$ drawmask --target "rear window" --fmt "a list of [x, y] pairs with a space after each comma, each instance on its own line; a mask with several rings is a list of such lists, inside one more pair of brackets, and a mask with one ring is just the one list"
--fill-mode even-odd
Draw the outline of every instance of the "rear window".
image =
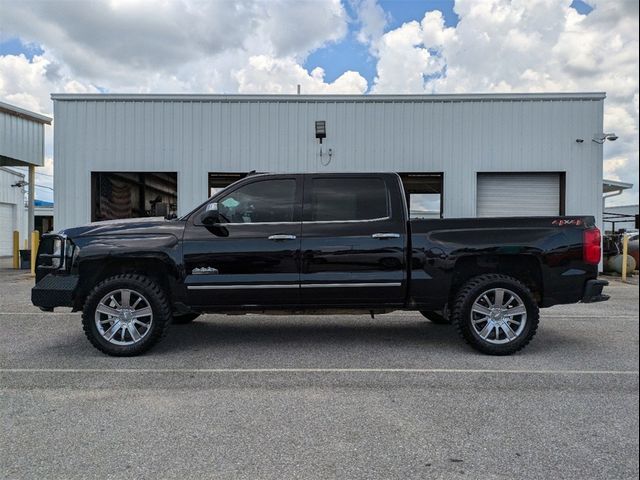
[[377, 178], [314, 178], [311, 184], [311, 202], [309, 214], [305, 214], [306, 219], [312, 221], [337, 221], [370, 220], [388, 217], [389, 213], [387, 191], [384, 180]]

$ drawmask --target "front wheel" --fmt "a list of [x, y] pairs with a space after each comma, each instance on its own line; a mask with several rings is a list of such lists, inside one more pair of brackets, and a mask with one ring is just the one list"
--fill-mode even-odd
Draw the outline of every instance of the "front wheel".
[[83, 309], [82, 320], [84, 332], [92, 345], [104, 353], [114, 356], [132, 356], [140, 354], [148, 350], [160, 340], [171, 320], [171, 310], [165, 293], [155, 282], [145, 276], [133, 274], [123, 274], [110, 277], [99, 283], [88, 295]]
[[490, 355], [507, 355], [517, 352], [526, 346], [536, 333], [539, 321], [539, 309], [531, 292], [523, 283], [512, 277], [499, 274], [487, 274], [473, 278], [462, 287], [456, 297], [452, 313], [453, 323], [464, 340], [477, 350]]

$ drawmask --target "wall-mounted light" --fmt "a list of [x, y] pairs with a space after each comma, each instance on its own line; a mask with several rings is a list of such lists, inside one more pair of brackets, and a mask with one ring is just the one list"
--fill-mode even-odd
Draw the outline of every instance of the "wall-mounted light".
[[326, 122], [324, 121], [316, 121], [315, 124], [315, 134], [317, 139], [318, 139], [320, 144], [322, 144], [323, 139], [326, 138]]
[[603, 144], [606, 140], [611, 141], [615, 141], [619, 138], [618, 137], [615, 133], [604, 133], [600, 134], [596, 134], [592, 139], [592, 141], [599, 144]]

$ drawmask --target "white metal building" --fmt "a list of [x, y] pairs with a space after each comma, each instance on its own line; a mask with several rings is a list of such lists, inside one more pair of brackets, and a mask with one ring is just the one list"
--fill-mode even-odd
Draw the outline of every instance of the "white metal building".
[[50, 118], [0, 101], [0, 167], [14, 166], [29, 167], [28, 181], [29, 190], [28, 213], [23, 223], [24, 193], [22, 186], [17, 183], [24, 183], [24, 175], [14, 172], [10, 169], [2, 168], [0, 172], [0, 256], [12, 255], [13, 230], [21, 231], [21, 239], [27, 238], [27, 231], [33, 231], [34, 225], [34, 210], [35, 168], [44, 165], [44, 125], [52, 123]]
[[[54, 102], [55, 214], [57, 229], [102, 219], [146, 215], [164, 211], [184, 213], [205, 199], [211, 192], [253, 170], [260, 172], [287, 172], [392, 171], [401, 173], [411, 200], [411, 211], [421, 216], [465, 217], [473, 216], [589, 214], [601, 219], [603, 154], [601, 141], [604, 93], [577, 93], [569, 94], [538, 94], [311, 96], [307, 95], [182, 95], [52, 94]], [[316, 137], [316, 121], [325, 121], [326, 136], [321, 143]]]
[[[0, 257], [11, 256], [13, 252], [13, 231], [16, 230], [20, 232], [20, 238], [25, 239], [27, 230], [24, 202], [24, 192], [23, 188], [19, 186], [25, 179], [24, 175], [5, 167], [0, 167]], [[21, 244], [19, 248], [24, 248]]]

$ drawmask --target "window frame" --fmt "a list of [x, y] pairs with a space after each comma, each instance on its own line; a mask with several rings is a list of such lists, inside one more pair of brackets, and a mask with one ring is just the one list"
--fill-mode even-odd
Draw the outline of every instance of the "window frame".
[[[304, 194], [304, 201], [302, 207], [302, 223], [307, 225], [311, 224], [333, 224], [366, 223], [388, 221], [393, 218], [393, 202], [391, 196], [391, 190], [387, 176], [360, 174], [344, 174], [340, 175], [330, 174], [319, 174], [317, 175], [309, 175], [305, 176]], [[312, 186], [314, 180], [353, 180], [351, 179], [361, 180], [359, 179], [377, 180], [383, 183], [385, 190], [387, 213], [386, 217], [379, 217], [368, 219], [334, 220], [308, 220], [306, 217], [307, 211], [312, 212], [311, 208], [313, 201], [312, 192], [313, 194]]]

